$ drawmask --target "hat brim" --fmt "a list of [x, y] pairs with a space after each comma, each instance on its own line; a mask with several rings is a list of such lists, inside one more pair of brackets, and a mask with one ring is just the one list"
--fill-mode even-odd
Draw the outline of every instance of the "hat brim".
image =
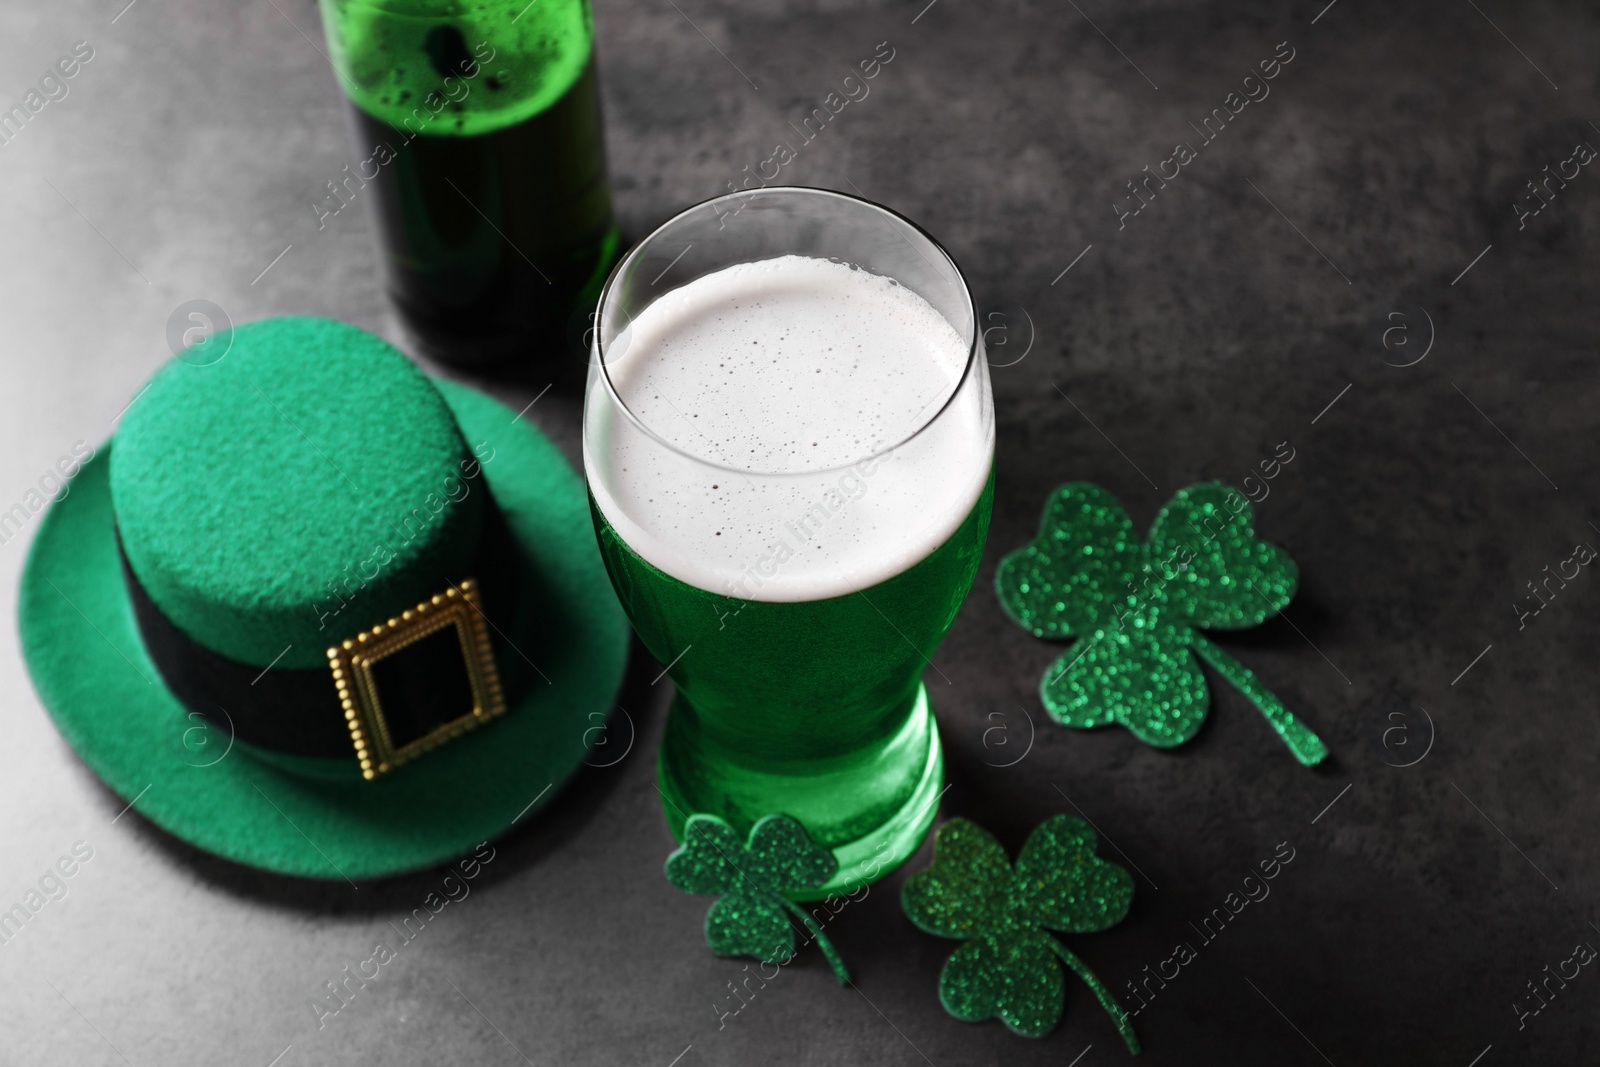
[[613, 707], [626, 665], [628, 627], [597, 552], [584, 482], [552, 443], [508, 408], [466, 386], [437, 381], [469, 444], [489, 443], [496, 452], [482, 469], [538, 596], [540, 646], [515, 649], [539, 669], [503, 716], [374, 781], [321, 779], [297, 774], [250, 755], [219, 726], [208, 725], [172, 696], [144, 648], [124, 582], [114, 531], [107, 448], [85, 464], [42, 521], [23, 572], [19, 600], [20, 643], [37, 691], [65, 739], [96, 775], [148, 820], [201, 849], [251, 867], [315, 879], [370, 879], [436, 866], [494, 837], [548, 801], [581, 764]]

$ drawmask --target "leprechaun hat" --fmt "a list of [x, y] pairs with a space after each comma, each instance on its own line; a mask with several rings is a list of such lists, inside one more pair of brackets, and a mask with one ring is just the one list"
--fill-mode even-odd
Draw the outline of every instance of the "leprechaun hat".
[[21, 580], [19, 619], [23, 651], [39, 695], [67, 741], [102, 780], [152, 822], [199, 848], [253, 867], [310, 878], [373, 878], [439, 864], [508, 829], [576, 770], [612, 708], [625, 665], [627, 627], [594, 544], [583, 482], [555, 447], [517, 413], [462, 385], [431, 379], [380, 338], [329, 319], [277, 318], [244, 325], [207, 343], [226, 354], [203, 367], [190, 350], [160, 369], [127, 410], [109, 446], [88, 462], [41, 523]]

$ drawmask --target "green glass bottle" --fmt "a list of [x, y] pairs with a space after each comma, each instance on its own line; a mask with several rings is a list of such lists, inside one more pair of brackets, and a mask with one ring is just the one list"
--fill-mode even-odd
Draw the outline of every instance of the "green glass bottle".
[[447, 363], [482, 368], [565, 357], [574, 322], [585, 322], [616, 254], [617, 238], [607, 186], [591, 11], [585, 0], [326, 0], [321, 5], [334, 69], [350, 103], [359, 162], [328, 190], [341, 204], [356, 197], [371, 197], [379, 227], [388, 289], [403, 320], [428, 354]]

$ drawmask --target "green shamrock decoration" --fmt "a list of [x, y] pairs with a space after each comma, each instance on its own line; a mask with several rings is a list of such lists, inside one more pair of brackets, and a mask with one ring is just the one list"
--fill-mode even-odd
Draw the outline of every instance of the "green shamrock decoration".
[[1287, 606], [1297, 586], [1298, 568], [1281, 548], [1256, 538], [1250, 502], [1227, 486], [1212, 481], [1183, 488], [1159, 511], [1148, 537], [1141, 545], [1125, 510], [1110, 494], [1090, 483], [1064, 484], [1048, 500], [1036, 540], [1002, 559], [995, 585], [1005, 611], [1037, 637], [1086, 639], [1057, 660], [1041, 680], [1040, 693], [1047, 712], [1064, 725], [1084, 729], [1118, 722], [1150, 746], [1171, 747], [1192, 739], [1207, 715], [1209, 696], [1195, 653], [1254, 702], [1302, 765], [1313, 766], [1327, 757], [1327, 747], [1239, 662], [1199, 632], [1256, 627]]
[[942, 1004], [953, 1017], [974, 1022], [997, 1016], [1016, 1033], [1039, 1039], [1057, 1026], [1063, 1009], [1064, 979], [1058, 960], [1080, 977], [1090, 988], [1117, 1027], [1132, 1054], [1141, 1050], [1128, 1017], [1088, 966], [1047, 931], [1087, 933], [1109, 929], [1127, 914], [1133, 895], [1133, 880], [1124, 868], [1095, 856], [1095, 832], [1079, 818], [1057, 814], [1033, 829], [1013, 867], [1000, 844], [985, 829], [965, 819], [951, 819], [937, 830], [931, 867], [908, 878], [902, 889], [902, 911], [925, 932], [966, 941], [950, 957], [940, 975], [939, 991]]
[[694, 814], [686, 821], [683, 844], [665, 862], [665, 874], [670, 883], [687, 894], [719, 896], [705, 915], [705, 936], [712, 953], [719, 956], [751, 955], [765, 962], [784, 963], [795, 954], [795, 929], [788, 916], [797, 917], [814, 938], [842, 985], [850, 981], [849, 974], [836, 950], [810, 915], [787, 898], [786, 894], [821, 887], [838, 871], [838, 861], [830, 851], [815, 844], [797, 819], [781, 814], [767, 815], [752, 826], [747, 843], [742, 843], [727, 822], [711, 814]]

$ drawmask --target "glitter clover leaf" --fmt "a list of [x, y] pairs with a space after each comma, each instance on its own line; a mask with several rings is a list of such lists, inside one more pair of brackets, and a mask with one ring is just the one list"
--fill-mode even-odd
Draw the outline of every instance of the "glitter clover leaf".
[[789, 915], [799, 919], [819, 946], [842, 985], [851, 980], [842, 960], [811, 915], [788, 899], [787, 894], [823, 887], [838, 870], [838, 861], [830, 851], [816, 844], [797, 820], [782, 814], [768, 815], [754, 824], [744, 844], [727, 822], [711, 814], [694, 814], [686, 821], [683, 844], [665, 862], [665, 874], [670, 883], [685, 893], [718, 896], [705, 916], [705, 937], [713, 953], [719, 956], [751, 955], [765, 962], [784, 963], [795, 954], [795, 930]]
[[1237, 630], [1259, 625], [1285, 608], [1298, 585], [1298, 568], [1283, 549], [1256, 538], [1251, 503], [1227, 486], [1212, 481], [1183, 488], [1159, 512], [1148, 537], [1141, 543], [1125, 510], [1112, 495], [1089, 483], [1071, 483], [1058, 488], [1048, 501], [1034, 542], [1004, 557], [996, 574], [996, 588], [1005, 611], [1037, 637], [1079, 640], [1045, 674], [1039, 687], [1045, 708], [1058, 722], [1079, 729], [1119, 723], [1149, 745], [1171, 748], [1192, 738], [1206, 717], [1210, 697], [1195, 657], [1203, 659], [1255, 704], [1301, 763], [1312, 767], [1327, 756], [1327, 747], [1239, 662], [1203, 635], [1202, 630]]
[[1114, 1022], [1131, 1053], [1141, 1050], [1125, 1011], [1085, 963], [1048, 932], [1087, 933], [1109, 929], [1127, 914], [1133, 895], [1133, 880], [1124, 868], [1095, 856], [1096, 833], [1081, 819], [1057, 814], [1034, 828], [1013, 866], [1001, 845], [983, 828], [960, 817], [945, 823], [936, 833], [931, 867], [908, 878], [902, 889], [902, 908], [907, 917], [925, 932], [966, 942], [950, 956], [940, 976], [939, 993], [944, 1008], [957, 1019], [974, 1022], [998, 1016], [1014, 1033], [1043, 1038], [1058, 1024], [1063, 1008], [1063, 963], [1084, 981]]

